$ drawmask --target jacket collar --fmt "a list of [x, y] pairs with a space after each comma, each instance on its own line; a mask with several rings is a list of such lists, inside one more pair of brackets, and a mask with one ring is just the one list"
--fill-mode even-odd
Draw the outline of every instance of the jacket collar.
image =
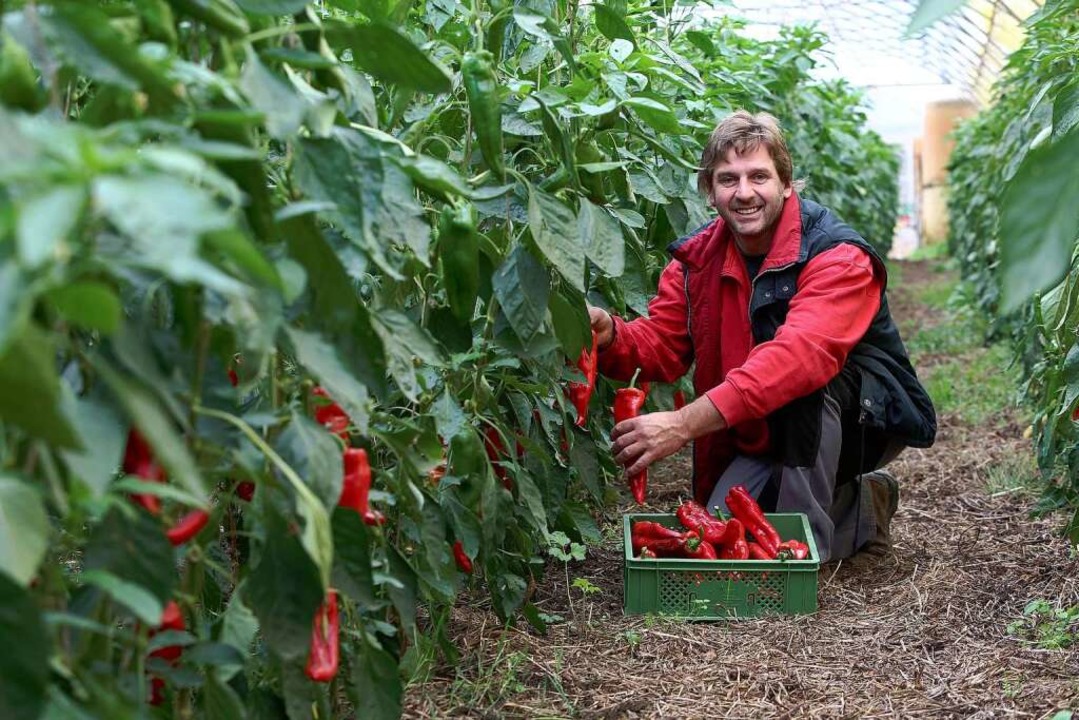
[[[735, 243], [722, 217], [717, 217], [711, 222], [668, 246], [670, 254], [693, 270], [700, 270], [718, 258], [722, 258], [721, 274], [741, 273], [741, 260]], [[785, 202], [773, 238], [773, 242], [761, 267], [762, 271], [791, 264], [805, 258], [806, 250], [802, 246], [802, 231], [801, 204], [796, 192], [792, 192]]]

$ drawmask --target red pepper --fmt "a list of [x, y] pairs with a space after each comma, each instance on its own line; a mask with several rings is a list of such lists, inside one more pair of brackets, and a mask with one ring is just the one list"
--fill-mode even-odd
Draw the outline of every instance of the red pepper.
[[349, 416], [337, 403], [332, 400], [324, 388], [318, 386], [313, 389], [313, 395], [327, 402], [317, 404], [315, 411], [315, 420], [324, 426], [332, 433], [342, 438], [347, 444], [349, 440], [348, 429], [351, 423]]
[[739, 539], [733, 543], [723, 546], [719, 553], [719, 559], [745, 560], [749, 558], [749, 548], [746, 539]]
[[592, 342], [591, 349], [582, 349], [577, 366], [585, 376], [586, 383], [570, 382], [567, 389], [567, 393], [577, 412], [576, 426], [583, 427], [586, 423], [589, 403], [594, 390], [598, 373], [597, 352], [597, 344], [598, 340], [596, 332], [592, 330]]
[[680, 505], [676, 513], [680, 523], [688, 529], [702, 529], [704, 539], [711, 543], [718, 545], [724, 543], [724, 537], [727, 532], [727, 524], [709, 514], [704, 506], [692, 500], [687, 500]]
[[307, 677], [316, 682], [330, 682], [337, 673], [339, 662], [339, 617], [336, 591], [331, 588], [328, 592], [325, 600], [318, 608], [314, 617], [309, 655], [305, 670]]
[[658, 554], [671, 555], [680, 555], [685, 554], [687, 543], [699, 541], [700, 537], [696, 531], [677, 532], [656, 523], [650, 523], [644, 521], [636, 531], [631, 531], [631, 542], [634, 552], [639, 552], [642, 548], [647, 547]]
[[699, 537], [695, 539], [688, 539], [685, 545], [685, 554], [687, 558], [709, 560], [718, 558], [716, 550], [714, 545], [706, 540]]
[[758, 543], [750, 541], [751, 542], [747, 542], [749, 557], [750, 559], [765, 560], [769, 560], [771, 559], [762, 547]]
[[456, 565], [463, 573], [470, 574], [473, 572], [473, 564], [471, 559], [464, 550], [462, 542], [458, 539], [454, 544], [452, 549]]
[[[136, 476], [143, 479], [161, 483], [166, 481], [166, 473], [155, 461], [153, 451], [137, 429], [131, 428], [129, 432], [122, 469], [127, 474]], [[144, 508], [152, 514], [159, 515], [161, 511], [161, 499], [155, 495], [147, 494], [132, 494], [131, 500]]]
[[255, 483], [248, 481], [242, 481], [235, 487], [235, 494], [245, 501], [250, 503], [253, 499], [256, 487]]
[[809, 546], [797, 540], [792, 539], [783, 542], [778, 545], [777, 557], [784, 559], [790, 559], [803, 560], [808, 558], [809, 554]]
[[487, 425], [484, 432], [484, 444], [486, 453], [497, 477], [506, 489], [512, 492], [514, 484], [506, 469], [502, 464], [502, 458], [507, 455], [506, 447], [497, 428], [492, 425]]
[[781, 539], [777, 531], [765, 517], [760, 507], [744, 486], [738, 485], [729, 490], [726, 500], [727, 505], [733, 516], [740, 520], [747, 530], [771, 558], [775, 557]]
[[[646, 399], [646, 392], [640, 388], [621, 388], [616, 390], [613, 411], [615, 424], [637, 416]], [[645, 499], [647, 484], [647, 469], [630, 477], [628, 481], [631, 492], [637, 504], [643, 504]]]
[[686, 400], [684, 392], [681, 390], [676, 390], [673, 395], [673, 402], [675, 410], [679, 410], [686, 406]]
[[359, 448], [347, 448], [343, 453], [344, 471], [342, 489], [337, 505], [355, 510], [361, 517], [364, 523], [368, 525], [381, 525], [386, 521], [382, 513], [369, 507], [369, 494], [372, 476], [366, 450]]
[[197, 535], [208, 523], [210, 516], [206, 510], [196, 509], [188, 513], [167, 530], [166, 534], [170, 542], [174, 546], [182, 545]]
[[[176, 602], [170, 600], [165, 607], [158, 627], [150, 632], [150, 638], [160, 632], [169, 630], [182, 631], [186, 628], [181, 610]], [[182, 645], [171, 645], [159, 648], [150, 653], [150, 657], [160, 658], [173, 665], [178, 661], [183, 651]], [[154, 706], [158, 706], [164, 702], [164, 693], [165, 681], [157, 676], [151, 676], [150, 683], [150, 695], [148, 702]]]

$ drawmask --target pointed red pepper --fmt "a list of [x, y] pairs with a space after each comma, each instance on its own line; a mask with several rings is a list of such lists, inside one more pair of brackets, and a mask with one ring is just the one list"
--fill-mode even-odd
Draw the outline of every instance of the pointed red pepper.
[[498, 429], [492, 425], [487, 425], [484, 431], [484, 444], [486, 453], [497, 477], [506, 489], [512, 492], [514, 484], [506, 469], [502, 464], [502, 458], [507, 455], [505, 444]]
[[336, 591], [331, 588], [328, 592], [324, 601], [318, 608], [314, 617], [308, 658], [305, 670], [307, 677], [316, 682], [326, 683], [331, 681], [338, 671], [339, 661], [339, 615]]
[[775, 558], [781, 539], [779, 534], [767, 519], [757, 502], [742, 485], [736, 485], [728, 493], [726, 500], [727, 506], [733, 516], [741, 521], [745, 528], [771, 558]]
[[337, 505], [355, 510], [361, 517], [364, 523], [368, 525], [381, 525], [386, 521], [383, 513], [369, 507], [369, 494], [372, 476], [366, 450], [359, 448], [348, 448], [343, 453], [344, 471], [342, 489]]
[[[170, 600], [165, 606], [158, 626], [150, 632], [149, 637], [153, 637], [157, 633], [170, 630], [177, 631], [182, 631], [186, 628], [182, 613], [176, 601]], [[172, 664], [177, 663], [184, 649], [179, 645], [171, 645], [159, 648], [150, 653], [150, 657], [160, 658]], [[164, 700], [164, 693], [165, 681], [157, 676], [151, 676], [149, 704], [156, 706], [160, 705]]]
[[170, 542], [174, 546], [182, 545], [197, 535], [208, 523], [210, 516], [206, 510], [196, 509], [188, 513], [167, 530], [166, 534]]
[[[615, 423], [638, 416], [640, 411], [644, 404], [646, 397], [645, 391], [639, 388], [628, 387], [616, 390], [613, 411]], [[647, 480], [647, 469], [629, 478], [628, 483], [632, 494], [637, 504], [643, 504], [646, 496]]]
[[808, 558], [809, 554], [809, 546], [797, 540], [792, 539], [780, 543], [778, 547], [777, 557], [781, 559], [790, 559], [803, 560]]
[[471, 559], [464, 550], [463, 543], [459, 540], [454, 542], [452, 549], [456, 565], [463, 573], [470, 574], [473, 572], [473, 564]]
[[348, 430], [351, 423], [350, 417], [337, 403], [332, 400], [326, 390], [320, 386], [313, 388], [312, 394], [322, 402], [316, 401], [315, 420], [324, 426], [332, 433], [342, 438], [347, 444], [349, 440]]
[[594, 390], [598, 373], [597, 348], [598, 338], [596, 332], [592, 330], [592, 344], [590, 349], [583, 349], [577, 362], [577, 367], [585, 375], [586, 383], [570, 382], [567, 387], [567, 393], [577, 412], [576, 426], [583, 427], [586, 423], [589, 403]]
[[[126, 474], [133, 475], [143, 479], [161, 483], [166, 481], [166, 473], [155, 461], [153, 451], [138, 430], [133, 427], [129, 431], [122, 469]], [[159, 515], [161, 511], [161, 500], [158, 496], [149, 494], [133, 494], [130, 499], [154, 515]]]
[[235, 494], [245, 501], [250, 502], [252, 501], [255, 493], [256, 485], [250, 481], [242, 481], [235, 487]]

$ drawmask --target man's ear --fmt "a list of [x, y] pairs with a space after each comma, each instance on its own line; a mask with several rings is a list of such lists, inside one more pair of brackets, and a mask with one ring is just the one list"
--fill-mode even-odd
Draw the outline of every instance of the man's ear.
[[789, 183], [785, 185], [783, 192], [783, 196], [785, 199], [790, 197], [793, 191], [793, 186]]

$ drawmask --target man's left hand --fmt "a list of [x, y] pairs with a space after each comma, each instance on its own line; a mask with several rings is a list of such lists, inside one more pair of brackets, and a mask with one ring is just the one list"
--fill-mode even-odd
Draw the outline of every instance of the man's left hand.
[[612, 433], [612, 453], [616, 462], [625, 467], [627, 474], [631, 476], [647, 469], [651, 464], [676, 452], [688, 443], [692, 438], [687, 431], [685, 420], [681, 412], [655, 412], [622, 421], [616, 425]]

